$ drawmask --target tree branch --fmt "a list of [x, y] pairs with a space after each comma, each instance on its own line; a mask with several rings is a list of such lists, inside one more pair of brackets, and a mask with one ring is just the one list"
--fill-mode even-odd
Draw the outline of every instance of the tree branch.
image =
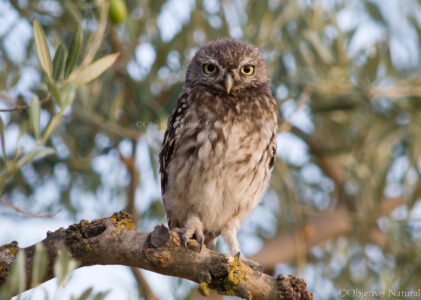
[[[14, 111], [20, 112], [23, 110], [31, 108], [30, 107], [30, 105], [23, 104], [19, 104], [12, 108], [8, 108], [0, 109], [0, 112], [16, 112]], [[40, 105], [42, 105], [47, 102], [50, 101], [51, 97], [51, 95], [48, 95], [47, 97], [40, 101]]]
[[[320, 216], [310, 219], [303, 229], [306, 240], [306, 250], [308, 251], [314, 246], [323, 244], [327, 241], [349, 233], [353, 228], [352, 221], [363, 221], [364, 216], [358, 219], [358, 215], [351, 215], [346, 209], [336, 209]], [[266, 243], [262, 250], [250, 258], [259, 262], [263, 267], [265, 272], [272, 273], [276, 265], [282, 262], [287, 262], [295, 258], [297, 251], [295, 240], [297, 232], [288, 232]], [[402, 197], [383, 199], [377, 215], [369, 217], [373, 220], [377, 220], [380, 216], [384, 216], [392, 212], [395, 208], [404, 203], [404, 199]], [[380, 236], [378, 229], [374, 228], [370, 234], [370, 238], [375, 242], [384, 243], [384, 236]]]
[[59, 209], [56, 213], [52, 214], [43, 215], [39, 214], [35, 214], [27, 211], [25, 211], [14, 205], [0, 198], [0, 203], [9, 207], [13, 209], [17, 212], [33, 217], [40, 218], [51, 218], [57, 215], [61, 210]]
[[[219, 253], [205, 248], [199, 253], [199, 245], [195, 240], [189, 241], [189, 250], [181, 246], [179, 234], [173, 231], [169, 231], [164, 225], [158, 225], [150, 234], [137, 232], [130, 215], [124, 212], [115, 213], [111, 218], [98, 219], [91, 222], [83, 220], [78, 224], [71, 225], [67, 229], [61, 228], [54, 232], [47, 233], [47, 237], [42, 242], [48, 253], [48, 264], [47, 273], [43, 281], [53, 278], [53, 266], [59, 250], [67, 246], [73, 258], [79, 261], [81, 267], [99, 264], [104, 265], [124, 265], [142, 268], [162, 274], [184, 278], [199, 283], [199, 290], [204, 294], [209, 293], [209, 287], [227, 295], [234, 295], [249, 299], [312, 299], [312, 294], [307, 291], [305, 281], [293, 275], [287, 276], [280, 275], [276, 278], [256, 272], [233, 256]], [[13, 263], [19, 250], [17, 242], [13, 242], [0, 247], [0, 288], [8, 277]], [[23, 249], [26, 259], [25, 269], [26, 275], [26, 290], [30, 288], [33, 261], [36, 245]]]

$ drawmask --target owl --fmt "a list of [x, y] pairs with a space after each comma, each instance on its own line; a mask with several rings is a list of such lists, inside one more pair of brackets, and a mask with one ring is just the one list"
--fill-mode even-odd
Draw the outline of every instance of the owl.
[[185, 82], [177, 103], [168, 121], [160, 156], [161, 190], [169, 227], [182, 229], [182, 241], [185, 247], [190, 239], [196, 239], [202, 247], [204, 242], [210, 250], [215, 247], [217, 237], [221, 235], [232, 253], [254, 268], [262, 269], [258, 264], [245, 258], [240, 252], [237, 234], [241, 222], [255, 207], [261, 201], [267, 187], [273, 167], [276, 151], [277, 110], [275, 101], [271, 94], [269, 74], [265, 63], [258, 49], [243, 41], [224, 39], [209, 43], [197, 51], [188, 67]]

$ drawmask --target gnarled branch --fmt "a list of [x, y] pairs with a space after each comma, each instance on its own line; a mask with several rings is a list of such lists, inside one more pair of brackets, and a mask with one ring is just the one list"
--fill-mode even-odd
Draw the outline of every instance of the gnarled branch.
[[[181, 244], [179, 234], [173, 231], [169, 231], [164, 225], [158, 225], [150, 234], [137, 232], [130, 215], [124, 212], [119, 212], [108, 218], [98, 219], [91, 222], [83, 220], [78, 224], [71, 225], [67, 229], [61, 228], [54, 232], [47, 233], [47, 237], [42, 242], [48, 252], [48, 264], [47, 273], [43, 281], [53, 278], [53, 268], [55, 259], [60, 249], [67, 246], [73, 258], [80, 262], [80, 267], [99, 264], [104, 265], [111, 265], [116, 264], [137, 267], [163, 274], [184, 278], [199, 283], [199, 290], [204, 294], [208, 293], [210, 288], [227, 295], [234, 295], [249, 299], [312, 299], [312, 294], [307, 291], [305, 281], [295, 276], [286, 276], [280, 275], [276, 278], [263, 274], [261, 275], [244, 264], [236, 258], [232, 256], [205, 249], [199, 253], [199, 244], [193, 240], [189, 242], [189, 249], [185, 249]], [[0, 288], [7, 278], [19, 249], [16, 241], [0, 247]], [[35, 246], [23, 248], [26, 259], [26, 289], [30, 289], [33, 260], [35, 251]]]

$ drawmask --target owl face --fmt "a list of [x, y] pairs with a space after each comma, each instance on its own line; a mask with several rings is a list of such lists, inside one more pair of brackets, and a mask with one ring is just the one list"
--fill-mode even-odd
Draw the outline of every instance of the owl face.
[[200, 48], [194, 57], [188, 68], [186, 78], [186, 84], [191, 86], [202, 85], [220, 93], [224, 93], [233, 95], [245, 92], [249, 89], [261, 87], [268, 87], [269, 81], [266, 65], [258, 49], [242, 41], [230, 40], [220, 40], [210, 43]]

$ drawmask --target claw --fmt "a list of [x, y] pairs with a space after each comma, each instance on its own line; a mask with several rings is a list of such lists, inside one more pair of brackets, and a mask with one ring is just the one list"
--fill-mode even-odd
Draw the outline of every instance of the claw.
[[198, 241], [200, 245], [199, 252], [201, 252], [203, 246], [204, 240], [202, 237], [198, 237], [197, 240]]
[[187, 250], [188, 247], [188, 239], [184, 234], [181, 238], [181, 241], [183, 245]]
[[260, 264], [258, 264], [257, 269], [255, 269], [258, 273], [259, 277], [261, 277], [263, 272], [263, 266]]
[[257, 272], [259, 277], [261, 277], [263, 272], [263, 266], [260, 264], [252, 260], [248, 259], [242, 255], [240, 254], [242, 253], [238, 252], [235, 255], [235, 257], [238, 259], [240, 259], [247, 265], [255, 271]]

